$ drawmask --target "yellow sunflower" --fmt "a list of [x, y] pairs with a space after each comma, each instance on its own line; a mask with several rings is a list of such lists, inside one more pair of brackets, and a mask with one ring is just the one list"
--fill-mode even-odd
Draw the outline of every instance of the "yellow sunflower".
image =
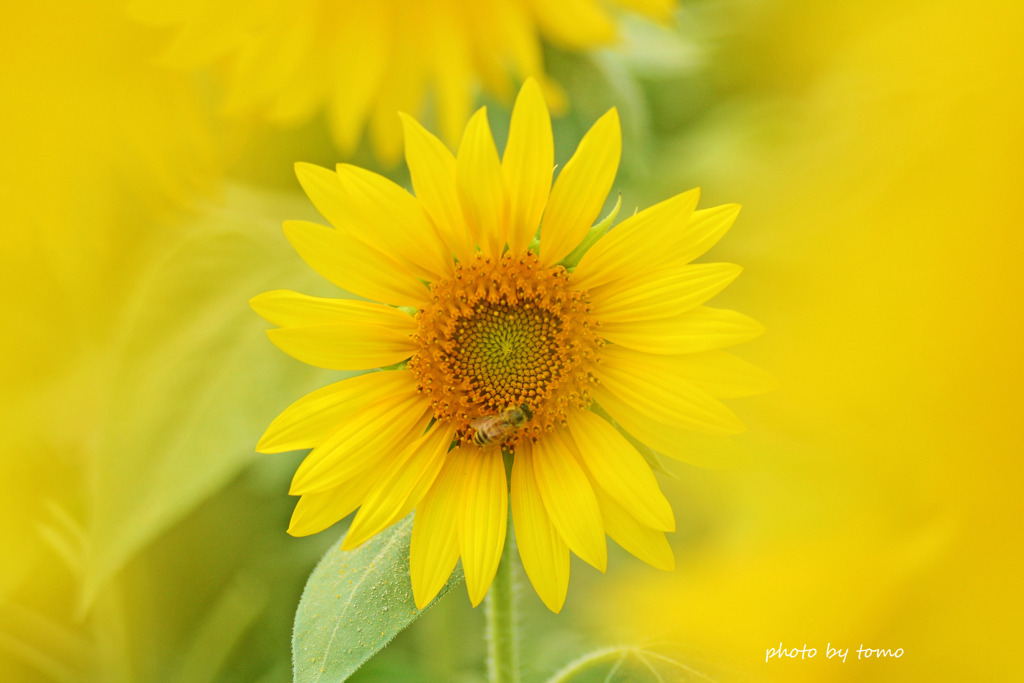
[[[252, 299], [254, 310], [277, 326], [267, 334], [283, 351], [309, 364], [339, 370], [383, 369], [331, 384], [295, 402], [273, 422], [257, 446], [264, 453], [313, 448], [294, 475], [290, 493], [300, 496], [288, 531], [296, 536], [318, 532], [358, 509], [342, 547], [352, 549], [416, 509], [411, 548], [411, 579], [416, 602], [421, 608], [436, 595], [461, 557], [472, 604], [485, 597], [501, 558], [510, 504], [517, 546], [528, 577], [547, 606], [559, 612], [567, 593], [570, 550], [602, 572], [606, 565], [606, 533], [635, 556], [659, 568], [672, 569], [674, 559], [663, 532], [675, 530], [673, 513], [648, 464], [624, 433], [671, 457], [688, 457], [679, 440], [689, 431], [728, 435], [743, 429], [737, 418], [714, 397], [756, 392], [762, 376], [751, 366], [718, 349], [756, 337], [763, 328], [738, 313], [702, 305], [739, 275], [731, 264], [687, 264], [720, 239], [739, 213], [736, 204], [697, 211], [698, 190], [688, 191], [629, 217], [576, 257], [601, 229], [591, 230], [615, 178], [620, 155], [620, 125], [614, 108], [596, 121], [552, 184], [554, 164], [551, 122], [539, 85], [530, 79], [516, 99], [507, 146], [499, 158], [483, 108], [470, 119], [456, 156], [414, 120], [404, 115], [406, 157], [416, 196], [378, 175], [343, 163], [334, 171], [299, 163], [296, 174], [311, 200], [334, 228], [298, 221], [285, 223], [287, 238], [310, 267], [340, 287], [372, 301], [315, 298], [288, 291], [271, 291]], [[508, 477], [502, 452], [513, 460]]]
[[[224, 106], [230, 113], [261, 112], [271, 121], [285, 124], [301, 121], [323, 108], [335, 142], [346, 155], [359, 143], [366, 127], [377, 152], [384, 160], [398, 160], [402, 136], [393, 112], [398, 109], [417, 113], [428, 99], [435, 103], [442, 139], [455, 143], [470, 113], [478, 84], [501, 99], [511, 99], [513, 83], [531, 76], [540, 79], [553, 106], [562, 106], [559, 88], [546, 81], [540, 38], [569, 50], [585, 50], [614, 42], [617, 33], [614, 15], [598, 0], [551, 2], [544, 0], [303, 0], [288, 2], [163, 2], [135, 0], [132, 13], [143, 21], [177, 29], [167, 51], [166, 62], [181, 69], [217, 63], [225, 71], [227, 92]], [[664, 21], [670, 19], [675, 0], [613, 0], [609, 3]]]

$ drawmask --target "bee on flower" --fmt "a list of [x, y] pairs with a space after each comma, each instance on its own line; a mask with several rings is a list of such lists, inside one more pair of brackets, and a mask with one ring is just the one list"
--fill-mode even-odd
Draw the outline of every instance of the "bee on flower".
[[487, 416], [475, 419], [470, 425], [475, 431], [472, 442], [479, 446], [485, 446], [491, 444], [499, 444], [509, 437], [518, 429], [524, 426], [533, 417], [533, 411], [525, 404], [507, 408], [497, 415]]
[[[570, 551], [603, 572], [607, 561], [606, 535], [655, 568], [672, 569], [674, 559], [664, 533], [675, 529], [674, 515], [648, 463], [630, 440], [684, 461], [690, 455], [680, 443], [687, 433], [729, 434], [743, 430], [738, 418], [717, 399], [762, 391], [765, 378], [757, 369], [720, 349], [751, 339], [763, 328], [741, 314], [704, 305], [740, 273], [732, 264], [690, 264], [728, 231], [740, 208], [734, 204], [699, 210], [697, 189], [644, 209], [607, 231], [604, 222], [592, 230], [616, 176], [621, 150], [619, 119], [614, 108], [597, 120], [552, 183], [555, 165], [550, 117], [538, 83], [530, 78], [517, 96], [505, 151], [499, 157], [483, 108], [470, 119], [456, 155], [413, 119], [403, 115], [405, 152], [415, 195], [372, 172], [341, 163], [334, 171], [306, 164], [296, 166], [300, 184], [332, 227], [297, 220], [285, 223], [286, 236], [303, 259], [327, 280], [367, 300], [316, 298], [289, 291], [272, 291], [252, 299], [254, 310], [279, 327], [268, 332], [273, 343], [299, 360], [333, 370], [376, 370], [326, 386], [297, 401], [274, 420], [257, 446], [262, 453], [312, 448], [295, 473], [290, 492], [300, 497], [288, 531], [296, 536], [317, 533], [357, 510], [342, 547], [352, 549], [415, 510], [409, 567], [415, 601], [421, 609], [438, 593], [461, 558], [472, 604], [482, 601], [501, 561], [510, 510], [519, 554], [532, 585], [550, 610], [560, 611], [568, 588]], [[513, 460], [508, 478], [503, 453]]]

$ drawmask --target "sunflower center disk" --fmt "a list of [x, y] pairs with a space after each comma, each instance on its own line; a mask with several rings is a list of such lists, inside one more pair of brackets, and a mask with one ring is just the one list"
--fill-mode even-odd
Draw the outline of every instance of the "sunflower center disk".
[[589, 370], [598, 360], [602, 341], [596, 333], [597, 323], [589, 318], [590, 307], [585, 292], [571, 290], [564, 267], [542, 268], [536, 255], [529, 251], [517, 257], [507, 254], [496, 260], [477, 254], [470, 262], [457, 264], [453, 278], [431, 284], [432, 302], [417, 314], [419, 351], [408, 365], [417, 376], [420, 391], [430, 396], [436, 420], [455, 423], [460, 441], [470, 442], [474, 431], [469, 424], [476, 418], [495, 415], [510, 407], [528, 405], [534, 415], [526, 425], [509, 433], [502, 445], [511, 449], [521, 438], [537, 439], [543, 432], [565, 422], [565, 410], [589, 405], [588, 383], [595, 381]]

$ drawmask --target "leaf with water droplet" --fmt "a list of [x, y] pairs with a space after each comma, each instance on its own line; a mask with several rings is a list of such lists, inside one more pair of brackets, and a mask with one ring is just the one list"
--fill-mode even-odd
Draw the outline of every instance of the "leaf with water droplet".
[[[411, 514], [355, 550], [345, 551], [340, 550], [342, 538], [327, 552], [308, 580], [295, 617], [292, 648], [295, 681], [303, 683], [343, 681], [425, 611], [417, 610], [414, 603], [409, 575], [409, 555], [413, 518]], [[431, 604], [464, 580], [461, 566], [457, 565], [450, 579]], [[376, 590], [390, 583], [392, 590]], [[366, 632], [379, 635], [366, 639]]]

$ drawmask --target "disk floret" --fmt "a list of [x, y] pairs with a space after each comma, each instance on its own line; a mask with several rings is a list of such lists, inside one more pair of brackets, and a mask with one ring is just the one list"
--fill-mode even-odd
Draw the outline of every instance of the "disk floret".
[[478, 253], [468, 262], [456, 264], [453, 277], [431, 284], [431, 302], [416, 314], [418, 351], [408, 365], [416, 375], [420, 391], [430, 396], [436, 420], [455, 423], [459, 440], [469, 444], [472, 436], [471, 420], [496, 414], [510, 406], [528, 405], [533, 412], [533, 419], [509, 436], [504, 445], [510, 448], [522, 438], [536, 439], [557, 424], [565, 424], [567, 408], [586, 408], [591, 401], [586, 386], [595, 380], [591, 370], [598, 361], [602, 340], [598, 337], [586, 291], [573, 290], [564, 267], [542, 268], [537, 255], [529, 251], [515, 257], [508, 253], [495, 260]]

